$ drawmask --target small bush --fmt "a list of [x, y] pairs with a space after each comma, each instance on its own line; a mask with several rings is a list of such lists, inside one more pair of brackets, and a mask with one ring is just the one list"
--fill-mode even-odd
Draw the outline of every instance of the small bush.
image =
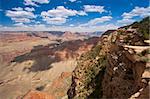
[[36, 88], [36, 90], [41, 91], [46, 87], [44, 86], [40, 86]]

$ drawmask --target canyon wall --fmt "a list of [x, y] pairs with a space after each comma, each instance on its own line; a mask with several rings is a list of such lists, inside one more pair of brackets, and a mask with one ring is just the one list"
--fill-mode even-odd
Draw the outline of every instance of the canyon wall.
[[129, 98], [133, 99], [137, 98], [142, 99], [148, 99], [149, 97], [149, 87], [150, 81], [149, 83], [150, 73], [150, 51], [149, 53], [150, 48], [148, 44], [148, 43], [143, 42], [147, 39], [146, 38], [138, 32], [139, 27], [133, 28], [133, 26], [131, 26], [124, 28], [124, 27], [114, 31], [110, 32], [108, 32], [108, 31], [101, 36], [100, 40], [96, 46], [90, 51], [82, 55], [81, 56], [78, 60], [78, 62], [77, 66], [73, 72], [72, 77], [72, 83], [69, 90], [68, 91], [68, 98], [71, 99], [97, 99], [101, 98], [106, 99], [112, 99], [116, 98], [121, 99], [125, 99]]

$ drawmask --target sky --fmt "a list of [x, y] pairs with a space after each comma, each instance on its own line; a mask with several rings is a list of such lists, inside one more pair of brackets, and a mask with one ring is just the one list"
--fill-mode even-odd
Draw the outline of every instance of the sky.
[[150, 16], [150, 13], [149, 0], [0, 0], [0, 31], [62, 31], [83, 32], [105, 31], [109, 29], [115, 29], [121, 26], [127, 25], [132, 23], [136, 21], [138, 21], [147, 16]]

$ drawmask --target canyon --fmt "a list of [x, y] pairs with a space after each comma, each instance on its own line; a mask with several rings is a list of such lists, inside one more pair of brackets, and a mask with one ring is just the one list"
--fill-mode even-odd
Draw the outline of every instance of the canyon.
[[148, 17], [139, 22], [134, 23], [114, 30], [109, 30], [101, 34], [97, 32], [90, 34], [93, 35], [89, 37], [90, 33], [72, 33], [68, 31], [64, 32], [58, 31], [28, 32], [19, 32], [8, 31], [0, 33], [0, 99], [149, 99], [150, 69], [150, 57], [149, 34], [147, 31], [149, 30]]
[[41, 99], [39, 95], [43, 95], [41, 96], [42, 98], [45, 94], [47, 98], [48, 97], [56, 99], [57, 98], [64, 97], [67, 95], [67, 91], [70, 85], [71, 81], [71, 76], [72, 72], [76, 66], [76, 59], [83, 53], [88, 51], [98, 42], [99, 38], [100, 37], [94, 37], [90, 38], [84, 35], [68, 32], [51, 32], [53, 33], [45, 32], [3, 32], [1, 33], [0, 34], [0, 95], [1, 99], [11, 99], [9, 98], [15, 99], [22, 98], [29, 99], [33, 97], [33, 99]]

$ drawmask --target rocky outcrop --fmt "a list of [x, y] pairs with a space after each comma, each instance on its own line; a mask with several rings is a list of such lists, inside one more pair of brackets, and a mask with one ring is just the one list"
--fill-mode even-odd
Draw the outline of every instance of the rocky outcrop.
[[[5, 44], [8, 43], [19, 42], [22, 41], [33, 40], [37, 41], [36, 40], [40, 38], [37, 37], [28, 35], [27, 33], [19, 33], [15, 32], [17, 33], [13, 32], [7, 32], [9, 33], [6, 32], [4, 33], [0, 33], [0, 40], [1, 42], [5, 42]], [[1, 44], [1, 43], [0, 42], [0, 44]]]
[[61, 37], [65, 39], [66, 40], [74, 40], [79, 38], [81, 36], [78, 34], [74, 33], [68, 31], [64, 32], [64, 33]]
[[52, 94], [58, 98], [66, 97], [67, 90], [69, 89], [69, 86], [71, 82], [71, 72], [62, 72], [60, 76], [54, 80], [49, 88], [51, 88], [46, 90], [48, 91]]
[[[56, 99], [56, 97], [52, 95], [42, 92], [38, 91], [31, 91], [22, 99]], [[21, 99], [23, 98], [19, 98], [17, 99]]]
[[[67, 96], [67, 91], [71, 82], [71, 73], [74, 68], [76, 65], [76, 61], [75, 59], [81, 55], [83, 53], [88, 51], [99, 41], [99, 37], [95, 37], [86, 39], [82, 39], [75, 38], [78, 40], [71, 40], [65, 41], [61, 39], [51, 40], [48, 34], [48, 38], [47, 39], [46, 34], [41, 35], [40, 36], [38, 32], [37, 34], [33, 34], [29, 35], [29, 39], [25, 39], [21, 41], [16, 41], [13, 37], [9, 36], [7, 38], [6, 34], [2, 37], [3, 39], [10, 38], [11, 38], [11, 42], [7, 41], [5, 43], [5, 40], [1, 42], [0, 43], [4, 43], [0, 46], [0, 80], [0, 96], [2, 99], [11, 98], [16, 99], [17, 97], [20, 99], [25, 95], [26, 99], [52, 99], [48, 97], [54, 96], [59, 99], [68, 97]], [[18, 32], [18, 36], [17, 36], [17, 32], [16, 34], [11, 34], [16, 37], [21, 37], [19, 35], [24, 35], [19, 33]], [[36, 40], [35, 41], [32, 39], [36, 38]], [[30, 92], [28, 91], [31, 90]]]
[[[29, 55], [29, 57], [30, 59], [39, 57], [39, 54], [43, 56], [43, 55], [54, 56], [55, 58], [55, 60], [66, 60], [71, 58], [75, 58], [79, 56], [83, 53], [90, 50], [93, 46], [94, 45], [98, 42], [99, 38], [97, 37], [95, 37], [83, 40], [76, 38], [76, 40], [64, 41], [60, 42], [56, 40], [57, 41], [51, 41], [51, 39], [49, 38], [45, 38], [47, 39], [46, 41], [44, 37], [47, 36], [46, 34], [38, 33], [35, 35], [31, 34], [31, 35], [24, 33], [7, 33], [3, 34], [4, 33], [0, 34], [0, 47], [2, 47], [0, 50], [0, 63], [9, 63], [14, 60], [15, 60], [15, 56], [16, 57], [22, 56], [28, 53], [33, 55]], [[69, 35], [73, 35], [72, 38], [74, 37], [75, 34], [68, 32], [70, 33], [65, 33], [64, 36]], [[45, 47], [45, 44], [40, 43], [40, 41], [44, 43], [48, 43]], [[62, 36], [62, 39], [64, 39], [66, 38]], [[49, 34], [48, 37], [50, 36]], [[14, 46], [17, 45], [19, 46]], [[34, 46], [35, 45], [37, 46]], [[77, 46], [74, 46], [75, 45]]]
[[[0, 63], [10, 63], [13, 59], [13, 58], [21, 55], [31, 51], [31, 50], [33, 46], [26, 46], [28, 45], [26, 44], [31, 45], [33, 44], [34, 46], [33, 42], [38, 42], [42, 39], [39, 37], [32, 36], [27, 33], [13, 32], [3, 32], [5, 33], [0, 33]], [[27, 44], [30, 43], [32, 44]]]
[[132, 55], [127, 51], [123, 49], [123, 48], [119, 46], [120, 47], [115, 46], [115, 49], [111, 48], [110, 53], [109, 52], [107, 56], [108, 64], [106, 67], [106, 70], [103, 81], [102, 82], [103, 98], [120, 98], [118, 99], [128, 98], [142, 88], [144, 88], [146, 87], [148, 83], [143, 83], [142, 81], [142, 77], [141, 77], [145, 70], [146, 63], [142, 61], [138, 61], [135, 59], [134, 58], [134, 54]]
[[[128, 98], [133, 99], [137, 98], [142, 99], [147, 99], [149, 98], [148, 94], [149, 88], [149, 77], [150, 79], [149, 73], [150, 75], [149, 67], [150, 63], [149, 56], [150, 56], [148, 44], [144, 43], [144, 40], [134, 28], [134, 31], [130, 31], [122, 28], [112, 32], [103, 34], [98, 44], [90, 51], [85, 54], [82, 55], [78, 60], [78, 64], [74, 71], [72, 75], [72, 83], [70, 88], [68, 91], [68, 98], [71, 99], [93, 99], [91, 98], [97, 99], [101, 98], [106, 99], [115, 99], [113, 98], [122, 99], [126, 99]], [[143, 49], [142, 46], [146, 46], [147, 46]]]

